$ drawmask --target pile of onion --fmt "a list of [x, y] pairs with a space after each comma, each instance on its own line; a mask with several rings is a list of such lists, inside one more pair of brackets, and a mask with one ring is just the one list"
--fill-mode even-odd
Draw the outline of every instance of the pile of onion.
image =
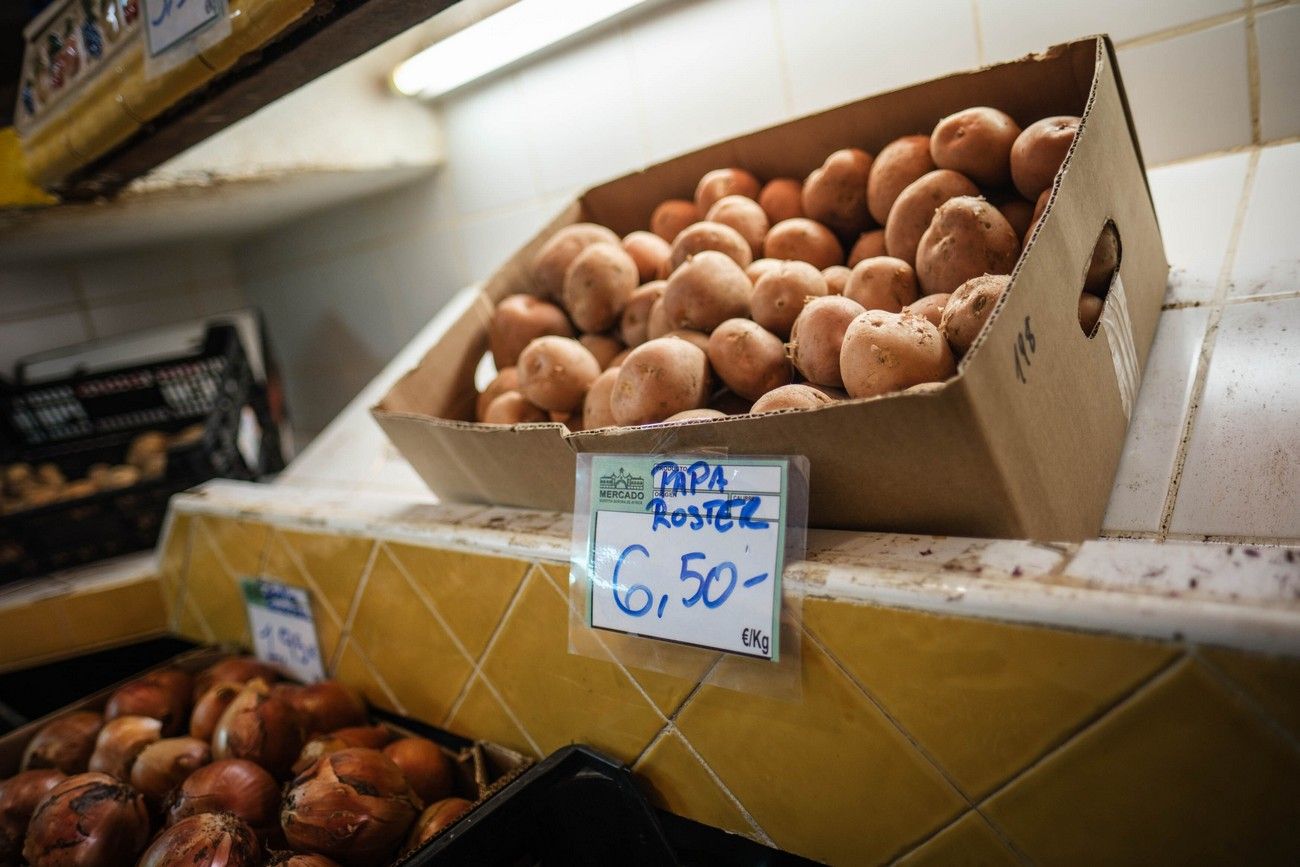
[[287, 777], [304, 741], [300, 717], [287, 700], [273, 694], [265, 681], [255, 679], [248, 682], [226, 708], [215, 727], [212, 740], [213, 754], [215, 758], [242, 758], [255, 762], [279, 779]]
[[104, 722], [100, 714], [87, 711], [69, 713], [55, 719], [43, 727], [31, 740], [24, 752], [21, 764], [21, 770], [48, 768], [57, 769], [65, 774], [73, 774], [85, 772], [95, 748], [96, 739]]
[[155, 839], [138, 863], [137, 867], [259, 867], [261, 860], [261, 847], [253, 830], [241, 820], [228, 813], [204, 813], [189, 817], [167, 828]]
[[172, 795], [167, 807], [167, 823], [173, 824], [195, 815], [222, 812], [233, 814], [254, 829], [260, 836], [279, 829], [280, 787], [267, 771], [250, 761], [239, 759], [217, 760], [198, 769], [182, 782]]
[[39, 769], [24, 771], [0, 784], [0, 864], [6, 865], [18, 863], [29, 821], [37, 807], [59, 783], [63, 782], [65, 775], [57, 769]]
[[185, 672], [178, 669], [169, 668], [150, 673], [125, 684], [112, 694], [105, 708], [104, 719], [110, 721], [123, 716], [144, 716], [158, 720], [161, 724], [163, 738], [174, 736], [185, 731], [189, 713], [191, 692], [193, 688], [192, 678]]
[[71, 776], [55, 786], [35, 810], [30, 821], [22, 854], [32, 867], [62, 867], [67, 864], [82, 867], [116, 867], [133, 863], [148, 842], [150, 826], [144, 799], [127, 784], [106, 774], [90, 772]]

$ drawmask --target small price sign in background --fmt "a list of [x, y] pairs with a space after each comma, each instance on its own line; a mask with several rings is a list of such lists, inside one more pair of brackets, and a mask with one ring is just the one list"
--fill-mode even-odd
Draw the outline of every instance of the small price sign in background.
[[[781, 576], [785, 555], [791, 472], [789, 458], [703, 458], [696, 456], [580, 455], [587, 471], [580, 475], [579, 502], [589, 502], [583, 559], [588, 577], [587, 619], [591, 627], [777, 661], [780, 653]], [[806, 489], [797, 514], [806, 514]]]
[[144, 0], [146, 34], [150, 57], [157, 56], [179, 45], [211, 27], [226, 20], [227, 10], [227, 0]]
[[259, 578], [246, 578], [240, 583], [248, 614], [255, 654], [258, 659], [281, 668], [302, 682], [317, 682], [325, 677], [309, 594], [303, 589]]

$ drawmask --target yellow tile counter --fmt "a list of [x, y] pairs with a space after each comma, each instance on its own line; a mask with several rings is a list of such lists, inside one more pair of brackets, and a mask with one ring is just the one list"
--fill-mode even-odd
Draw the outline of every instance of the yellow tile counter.
[[[1088, 570], [1089, 549], [1026, 543], [813, 532], [808, 561], [789, 565], [786, 585], [804, 598], [799, 698], [766, 698], [718, 687], [719, 667], [683, 668], [679, 677], [568, 652], [567, 516], [307, 491], [216, 482], [177, 499], [159, 561], [171, 629], [199, 641], [247, 641], [236, 578], [260, 573], [310, 590], [332, 674], [358, 686], [375, 704], [540, 756], [574, 740], [588, 743], [631, 765], [652, 799], [674, 812], [831, 864], [983, 864], [1296, 863], [1300, 858], [1300, 611], [1260, 597], [1226, 615], [1216, 582], [1202, 580], [1194, 597], [1120, 595]], [[1262, 567], [1288, 587], [1300, 577], [1279, 549], [1223, 562], [1221, 578], [1240, 590]], [[1193, 555], [1175, 546], [1169, 558]]]

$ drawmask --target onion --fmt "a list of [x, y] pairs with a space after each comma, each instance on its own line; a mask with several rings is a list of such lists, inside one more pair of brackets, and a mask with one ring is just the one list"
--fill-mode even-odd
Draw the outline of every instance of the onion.
[[396, 765], [376, 749], [349, 748], [328, 755], [294, 781], [286, 795], [280, 819], [287, 839], [293, 848], [327, 855], [347, 865], [371, 865], [386, 862], [406, 836], [419, 810], [419, 802]]
[[252, 829], [241, 820], [227, 813], [205, 813], [187, 818], [164, 830], [139, 860], [137, 867], [257, 867], [260, 863], [260, 846]]
[[133, 863], [148, 841], [149, 822], [144, 799], [128, 785], [106, 774], [92, 772], [69, 777], [55, 787], [33, 813], [22, 853], [32, 867], [116, 867]]
[[193, 697], [195, 702], [214, 685], [221, 682], [233, 682], [241, 685], [253, 679], [261, 679], [268, 683], [273, 683], [281, 677], [278, 670], [252, 657], [240, 656], [222, 659], [200, 672], [194, 680], [194, 688]]
[[196, 770], [180, 784], [171, 797], [167, 812], [167, 824], [174, 824], [188, 817], [205, 813], [229, 812], [249, 825], [262, 837], [267, 830], [279, 830], [280, 789], [273, 777], [264, 769], [250, 761], [239, 759], [226, 759], [213, 762]]
[[105, 723], [98, 735], [95, 748], [88, 765], [90, 771], [109, 774], [123, 781], [129, 779], [131, 767], [138, 755], [150, 744], [160, 740], [162, 723], [156, 719], [144, 716], [122, 716]]
[[66, 774], [84, 773], [87, 769], [89, 760], [95, 749], [96, 738], [103, 724], [103, 717], [98, 713], [86, 711], [70, 713], [59, 717], [44, 726], [29, 743], [23, 755], [21, 766], [23, 770], [46, 768], [56, 768]]
[[185, 722], [188, 716], [191, 683], [189, 675], [176, 669], [164, 669], [133, 680], [120, 687], [109, 699], [104, 714], [106, 721], [125, 716], [146, 716], [162, 721], [163, 735], [168, 737], [180, 734], [185, 728]]
[[244, 758], [259, 764], [278, 779], [287, 775], [303, 744], [299, 716], [287, 702], [272, 696], [266, 683], [258, 678], [247, 683], [222, 714], [213, 735], [213, 753], [216, 758]]
[[156, 807], [166, 795], [199, 768], [211, 762], [211, 750], [207, 742], [191, 737], [180, 737], [160, 740], [147, 746], [137, 757], [130, 770], [130, 782], [138, 790]]
[[413, 790], [424, 803], [428, 804], [449, 797], [454, 790], [454, 766], [443, 750], [431, 740], [417, 737], [410, 737], [397, 740], [385, 747], [382, 752], [399, 767]]
[[266, 867], [339, 867], [337, 862], [323, 855], [312, 853], [298, 853], [286, 851], [273, 852], [266, 864]]
[[57, 769], [36, 769], [22, 772], [11, 778], [0, 783], [0, 864], [7, 865], [18, 863], [29, 820], [37, 807], [59, 783], [65, 779], [65, 774]]
[[192, 737], [210, 741], [220, 717], [242, 688], [242, 684], [231, 682], [222, 682], [211, 687], [196, 701], [190, 720], [189, 732]]
[[424, 810], [417, 820], [408, 841], [407, 849], [412, 850], [422, 846], [469, 811], [472, 802], [458, 797], [450, 797], [432, 804]]
[[306, 770], [322, 756], [348, 747], [362, 747], [374, 749], [380, 749], [393, 740], [394, 735], [387, 727], [380, 725], [373, 726], [359, 726], [340, 729], [327, 735], [319, 735], [314, 737], [305, 744], [293, 766], [294, 773], [299, 774]]
[[318, 683], [301, 686], [280, 685], [277, 690], [278, 694], [289, 702], [300, 715], [306, 731], [311, 734], [334, 732], [344, 727], [361, 726], [368, 720], [364, 701], [357, 692], [337, 681], [327, 680]]

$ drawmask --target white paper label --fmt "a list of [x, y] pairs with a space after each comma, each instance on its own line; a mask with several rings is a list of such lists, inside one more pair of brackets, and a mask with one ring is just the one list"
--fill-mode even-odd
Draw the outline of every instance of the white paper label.
[[590, 506], [585, 553], [589, 583], [588, 626], [708, 648], [776, 661], [779, 657], [779, 621], [790, 465], [786, 459], [704, 458], [689, 456], [592, 455], [590, 479]]
[[303, 589], [261, 579], [244, 579], [241, 584], [249, 619], [255, 654], [258, 659], [281, 668], [301, 682], [314, 682], [324, 679], [322, 660], [308, 592]]
[[145, 25], [149, 52], [150, 56], [157, 56], [191, 38], [207, 28], [215, 22], [225, 20], [227, 0], [144, 0]]

